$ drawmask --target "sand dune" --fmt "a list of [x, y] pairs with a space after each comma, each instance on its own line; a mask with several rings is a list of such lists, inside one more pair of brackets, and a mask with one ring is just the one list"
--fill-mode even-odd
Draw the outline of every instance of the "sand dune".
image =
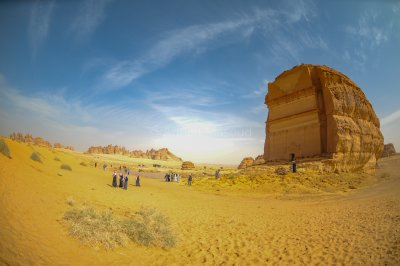
[[[142, 178], [142, 187], [138, 188], [130, 185], [127, 191], [111, 188], [111, 172], [80, 165], [81, 157], [69, 152], [55, 151], [6, 140], [10, 148], [12, 160], [0, 154], [0, 264], [11, 265], [186, 265], [190, 264], [223, 265], [353, 264], [360, 265], [400, 265], [400, 156], [390, 157], [379, 162], [381, 166], [376, 173], [380, 180], [371, 186], [346, 192], [316, 195], [286, 195], [275, 193], [254, 196], [250, 193], [244, 194], [214, 194], [174, 183], [166, 183], [156, 178]], [[70, 207], [65, 201], [72, 196], [77, 203], [85, 202], [99, 209], [111, 209], [115, 215], [124, 216], [126, 212], [137, 210], [141, 205], [154, 207], [168, 216], [178, 239], [175, 247], [170, 249], [140, 246], [134, 243], [109, 251], [85, 246], [69, 235], [63, 216]], [[32, 161], [29, 157], [34, 149], [41, 154], [43, 163]], [[72, 168], [72, 172], [59, 169], [61, 163], [68, 163]], [[61, 161], [53, 160], [56, 155]]]

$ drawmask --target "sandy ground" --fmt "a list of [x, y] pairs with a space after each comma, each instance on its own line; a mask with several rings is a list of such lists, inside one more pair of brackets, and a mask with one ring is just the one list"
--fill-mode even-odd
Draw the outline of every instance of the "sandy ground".
[[[71, 154], [34, 147], [6, 140], [11, 150], [12, 160], [0, 154], [0, 264], [11, 265], [206, 265], [290, 265], [314, 264], [329, 265], [335, 264], [358, 265], [400, 265], [400, 156], [383, 159], [376, 174], [381, 177], [379, 182], [365, 188], [353, 190], [347, 193], [283, 196], [279, 194], [268, 194], [264, 196], [242, 195], [217, 195], [174, 183], [168, 183], [156, 178], [142, 178], [142, 187], [138, 188], [131, 185], [127, 191], [111, 188], [111, 173], [79, 165], [80, 160]], [[141, 205], [155, 207], [169, 217], [178, 238], [176, 247], [166, 250], [160, 248], [139, 246], [134, 243], [111, 251], [84, 246], [77, 240], [70, 237], [62, 217], [70, 207], [65, 201], [70, 195], [79, 203], [86, 202], [99, 209], [110, 209], [117, 215], [122, 215], [126, 212], [138, 209]], [[43, 163], [34, 162], [29, 157], [34, 149], [42, 154]], [[73, 168], [71, 172], [59, 169], [60, 163], [67, 163]], [[56, 155], [62, 162], [53, 160]]]

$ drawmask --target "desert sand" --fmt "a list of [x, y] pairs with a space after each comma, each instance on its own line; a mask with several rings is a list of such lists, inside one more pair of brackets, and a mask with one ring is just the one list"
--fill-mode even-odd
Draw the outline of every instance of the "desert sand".
[[[400, 265], [400, 155], [381, 159], [373, 182], [356, 189], [311, 194], [274, 192], [256, 193], [241, 191], [235, 194], [234, 189], [225, 194], [222, 188], [217, 192], [165, 181], [150, 175], [142, 174], [142, 187], [134, 187], [132, 180], [127, 191], [111, 187], [111, 171], [102, 171], [101, 167], [81, 166], [84, 155], [64, 150], [52, 150], [5, 139], [11, 152], [11, 159], [0, 154], [0, 264], [9, 265], [231, 265], [307, 265], [311, 264], [330, 265], [334, 264], [359, 265]], [[169, 249], [141, 246], [132, 242], [126, 246], [110, 250], [85, 246], [80, 241], [69, 236], [63, 215], [70, 207], [66, 202], [71, 196], [77, 204], [86, 203], [98, 209], [111, 210], [115, 215], [124, 216], [126, 212], [135, 210], [142, 206], [154, 207], [168, 217], [177, 236], [176, 246]], [[41, 154], [42, 163], [30, 160], [33, 149]], [[60, 163], [68, 163], [72, 168], [72, 172], [60, 169]]]

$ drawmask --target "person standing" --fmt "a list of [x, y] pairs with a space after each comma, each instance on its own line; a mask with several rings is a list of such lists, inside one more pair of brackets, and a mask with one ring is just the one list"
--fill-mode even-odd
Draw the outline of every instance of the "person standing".
[[140, 178], [139, 173], [136, 177], [136, 186], [139, 187], [140, 187]]
[[191, 186], [192, 184], [192, 178], [193, 180], [191, 173], [188, 178], [188, 186]]
[[126, 175], [124, 175], [123, 180], [123, 189], [126, 190], [127, 190], [128, 184], [128, 176]]
[[119, 183], [119, 187], [122, 188], [123, 188], [123, 175], [121, 171], [119, 175], [120, 176]]
[[115, 187], [117, 187], [117, 175], [116, 171], [114, 171], [113, 176], [112, 186]]

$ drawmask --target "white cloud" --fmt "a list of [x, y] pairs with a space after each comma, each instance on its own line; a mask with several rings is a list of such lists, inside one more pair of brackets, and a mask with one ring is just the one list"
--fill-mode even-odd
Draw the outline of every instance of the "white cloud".
[[54, 8], [54, 1], [38, 1], [33, 3], [32, 7], [30, 11], [30, 16], [28, 28], [28, 32], [32, 47], [32, 55], [35, 60], [40, 48], [43, 44], [47, 38], [49, 32], [52, 13]]
[[79, 10], [77, 16], [73, 20], [71, 25], [70, 30], [74, 33], [77, 40], [82, 41], [89, 39], [94, 32], [104, 19], [105, 15], [105, 9], [107, 4], [111, 2], [111, 0], [86, 0], [79, 4]]
[[[177, 57], [191, 53], [196, 54], [202, 53], [209, 49], [213, 49], [227, 43], [231, 40], [234, 42], [241, 41], [251, 37], [258, 30], [265, 32], [267, 36], [272, 34], [270, 33], [280, 27], [282, 28], [302, 20], [307, 20], [312, 16], [306, 2], [301, 1], [301, 5], [297, 6], [292, 10], [254, 9], [253, 14], [245, 14], [233, 19], [212, 23], [198, 25], [194, 25], [168, 32], [167, 32], [146, 51], [143, 56], [134, 60], [123, 60], [112, 65], [103, 75], [99, 83], [99, 87], [105, 90], [117, 89], [125, 86], [141, 76], [167, 65]], [[285, 40], [282, 35], [277, 37], [273, 52], [277, 53], [281, 52], [285, 54], [290, 53], [298, 62], [298, 49], [295, 42]], [[326, 48], [326, 43], [319, 37], [308, 36], [304, 41], [307, 46], [316, 47], [316, 46]]]
[[381, 125], [384, 126], [388, 125], [400, 119], [400, 110], [398, 110], [381, 119]]

